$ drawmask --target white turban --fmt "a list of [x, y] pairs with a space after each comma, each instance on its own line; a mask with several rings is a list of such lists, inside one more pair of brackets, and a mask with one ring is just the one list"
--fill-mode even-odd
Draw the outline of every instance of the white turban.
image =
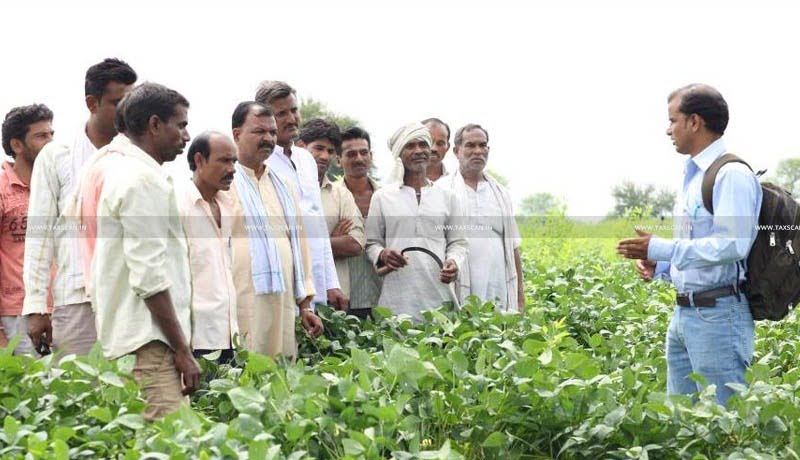
[[432, 140], [428, 128], [420, 123], [410, 123], [397, 130], [388, 140], [388, 146], [392, 153], [394, 160], [394, 165], [387, 180], [388, 184], [402, 184], [404, 175], [404, 167], [400, 156], [404, 147], [410, 142], [416, 139], [423, 139], [431, 148]]

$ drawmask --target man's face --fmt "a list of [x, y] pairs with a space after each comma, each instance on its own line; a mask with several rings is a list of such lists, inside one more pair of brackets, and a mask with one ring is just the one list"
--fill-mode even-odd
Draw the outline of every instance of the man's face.
[[116, 82], [109, 82], [106, 86], [103, 95], [98, 99], [94, 96], [88, 96], [89, 100], [90, 110], [97, 119], [101, 128], [106, 132], [116, 132], [114, 121], [116, 113], [116, 107], [122, 99], [134, 86]]
[[406, 171], [424, 175], [427, 168], [429, 159], [431, 155], [431, 150], [427, 142], [422, 139], [414, 139], [406, 144], [401, 152], [400, 157]]
[[224, 190], [229, 190], [234, 177], [235, 170], [234, 166], [237, 160], [236, 151], [236, 146], [228, 136], [214, 135], [209, 140], [209, 144], [210, 152], [207, 160], [200, 154], [196, 154], [196, 173], [202, 182], [212, 187], [215, 191]]
[[299, 126], [301, 122], [297, 99], [294, 94], [291, 94], [284, 98], [275, 100], [270, 104], [274, 114], [278, 130], [277, 141], [278, 145], [284, 146], [289, 145], [299, 137]]
[[262, 164], [270, 156], [277, 142], [277, 127], [275, 118], [272, 116], [256, 116], [252, 111], [248, 113], [242, 126], [233, 130], [234, 138], [237, 144], [239, 152], [244, 158], [243, 162], [249, 164]]
[[160, 124], [160, 128], [157, 133], [156, 144], [158, 149], [157, 153], [163, 162], [173, 161], [183, 150], [190, 137], [187, 129], [188, 123], [188, 107], [179, 104], [175, 107], [173, 115], [167, 121]]
[[19, 143], [20, 147], [20, 151], [16, 153], [17, 158], [22, 157], [27, 162], [32, 164], [40, 151], [46, 144], [52, 141], [54, 132], [51, 121], [40, 121], [30, 125], [24, 139]]
[[455, 147], [454, 152], [459, 161], [459, 165], [462, 172], [466, 172], [474, 174], [478, 174], [482, 173], [486, 166], [488, 160], [489, 150], [487, 137], [483, 130], [475, 128], [464, 133], [462, 140], [460, 145]]
[[366, 139], [351, 139], [342, 142], [342, 153], [338, 159], [346, 177], [360, 178], [368, 175], [372, 160], [372, 153], [370, 150], [369, 145]]
[[691, 143], [693, 135], [690, 125], [690, 120], [688, 116], [678, 110], [681, 100], [681, 96], [675, 96], [669, 103], [668, 108], [669, 122], [669, 126], [666, 133], [671, 139], [678, 153], [687, 154], [691, 154]]
[[431, 150], [430, 161], [430, 167], [436, 166], [441, 163], [446, 153], [450, 149], [450, 144], [447, 135], [447, 129], [442, 125], [435, 122], [429, 122], [426, 126], [428, 129], [431, 136], [433, 145]]
[[318, 139], [305, 145], [305, 147], [313, 156], [317, 164], [318, 178], [321, 179], [326, 173], [330, 164], [331, 159], [336, 154], [336, 150], [332, 142], [328, 139]]

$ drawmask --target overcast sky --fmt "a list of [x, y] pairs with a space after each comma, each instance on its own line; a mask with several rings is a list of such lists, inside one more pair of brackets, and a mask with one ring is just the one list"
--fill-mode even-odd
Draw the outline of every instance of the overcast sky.
[[[5, 114], [11, 107], [41, 101], [55, 110], [56, 138], [69, 143], [88, 114], [82, 99], [85, 68], [109, 56], [129, 61], [143, 80], [159, 82], [182, 92], [191, 102], [189, 130], [193, 135], [210, 128], [230, 132], [230, 115], [238, 101], [252, 99], [259, 80], [281, 78], [296, 88], [301, 99], [311, 97], [325, 102], [330, 109], [357, 118], [373, 137], [373, 149], [380, 173], [387, 174], [390, 155], [385, 141], [399, 125], [437, 115], [455, 128], [469, 122], [481, 123], [490, 132], [490, 167], [508, 178], [515, 201], [535, 192], [549, 192], [566, 200], [570, 216], [603, 216], [612, 208], [611, 186], [625, 180], [677, 188], [684, 158], [675, 152], [667, 136], [667, 95], [671, 90], [693, 81], [715, 85], [729, 102], [731, 119], [726, 136], [728, 148], [746, 158], [754, 168], [774, 170], [779, 160], [799, 155], [800, 85], [798, 9], [766, 1], [761, 8], [745, 7], [745, 2], [670, 2], [658, 7], [638, 6], [640, 2], [542, 2], [528, 7], [504, 2], [418, 2], [330, 2], [213, 2], [216, 8], [193, 2], [145, 1], [116, 7], [107, 2], [36, 2], [37, 7], [0, 5], [0, 45], [3, 61], [0, 109]], [[169, 168], [180, 174], [189, 173], [183, 154]]]

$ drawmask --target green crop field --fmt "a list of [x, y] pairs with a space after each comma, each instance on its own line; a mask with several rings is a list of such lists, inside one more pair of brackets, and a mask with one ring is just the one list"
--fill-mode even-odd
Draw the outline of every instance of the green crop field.
[[664, 335], [672, 304], [671, 287], [662, 283], [644, 284], [637, 279], [631, 264], [612, 255], [616, 238], [632, 234], [630, 221], [577, 225], [565, 220], [545, 226], [524, 222], [524, 274], [528, 305], [525, 315], [504, 315], [493, 312], [492, 305], [473, 302], [458, 312], [440, 310], [427, 313], [425, 325], [414, 325], [380, 310], [374, 325], [325, 310], [327, 335], [315, 341], [303, 338], [298, 363], [277, 362], [264, 356], [243, 352], [237, 356], [241, 368], [202, 363], [209, 377], [188, 408], [152, 425], [142, 420], [143, 401], [129, 375], [133, 362], [128, 358], [109, 364], [96, 349], [88, 358], [66, 358], [57, 365], [49, 357], [36, 361], [0, 351], [0, 458], [76, 458], [173, 459], [215, 458], [286, 459], [697, 458], [798, 458], [800, 435], [798, 324], [794, 315], [778, 323], [757, 323], [756, 354], [747, 376], [749, 384], [724, 407], [714, 404], [712, 388], [687, 398], [666, 396]]

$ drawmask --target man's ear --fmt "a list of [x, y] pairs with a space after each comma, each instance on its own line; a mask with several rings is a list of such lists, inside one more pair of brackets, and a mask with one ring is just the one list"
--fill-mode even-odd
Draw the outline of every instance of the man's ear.
[[100, 100], [97, 96], [91, 95], [85, 95], [85, 102], [86, 106], [90, 113], [95, 114], [98, 109], [100, 104]]
[[705, 125], [705, 121], [702, 117], [697, 114], [691, 114], [689, 118], [691, 125], [693, 131], [698, 131]]
[[24, 142], [20, 139], [14, 138], [10, 140], [10, 146], [15, 155], [15, 158], [20, 155], [21, 155], [24, 150]]
[[238, 144], [239, 139], [241, 132], [241, 128], [236, 127], [238, 128], [233, 128], [232, 133], [234, 142]]
[[458, 158], [459, 156], [459, 150], [460, 152], [459, 146], [455, 146], [454, 148], [453, 146], [453, 151], [454, 155]]
[[298, 139], [295, 143], [295, 145], [301, 148], [306, 148], [306, 143], [302, 140]]
[[199, 152], [195, 152], [194, 155], [194, 161], [196, 166], [196, 170], [198, 170], [207, 163], [207, 161], [205, 157]]
[[158, 116], [154, 114], [149, 117], [148, 122], [148, 130], [154, 133], [158, 132], [161, 128], [162, 122]]

